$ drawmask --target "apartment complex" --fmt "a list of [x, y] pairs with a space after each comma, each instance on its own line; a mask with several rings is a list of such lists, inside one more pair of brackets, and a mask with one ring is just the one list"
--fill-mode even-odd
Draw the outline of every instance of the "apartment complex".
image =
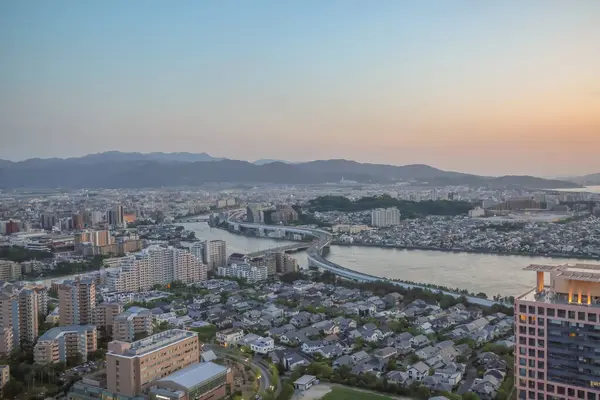
[[130, 343], [119, 341], [110, 342], [108, 346], [107, 361], [107, 388], [109, 392], [124, 396], [139, 396], [156, 381], [190, 365], [198, 363], [200, 354], [200, 348], [197, 333], [189, 331], [174, 329], [155, 334], [144, 339]]
[[[515, 381], [519, 399], [579, 399], [600, 400], [600, 265], [573, 264], [556, 266], [548, 265], [531, 265], [524, 269], [537, 273], [537, 283], [535, 288], [515, 300], [515, 313], [516, 317], [515, 332], [516, 337], [515, 360]], [[545, 285], [546, 278], [550, 285]]]
[[136, 336], [140, 334], [151, 335], [153, 330], [153, 317], [152, 312], [148, 309], [140, 307], [131, 307], [114, 318], [113, 333], [113, 339], [118, 341], [133, 342]]
[[271, 217], [272, 223], [277, 224], [282, 224], [287, 225], [293, 221], [297, 221], [299, 217], [297, 211], [290, 207], [286, 208], [279, 209], [271, 213]]
[[0, 280], [17, 280], [21, 278], [21, 268], [20, 264], [10, 261], [4, 260], [0, 260]]
[[6, 288], [0, 292], [0, 354], [8, 354], [22, 343], [34, 343], [37, 339], [39, 331], [38, 323], [39, 312], [41, 300], [45, 299], [46, 291], [40, 291], [40, 294], [35, 290], [27, 288], [19, 288], [11, 286]]
[[124, 227], [124, 207], [120, 205], [117, 205], [112, 209], [107, 212], [107, 221], [109, 225], [117, 227]]
[[269, 276], [268, 273], [268, 266], [255, 266], [247, 264], [233, 264], [228, 266], [218, 268], [217, 275], [226, 277], [230, 277], [244, 279], [251, 283], [267, 280]]
[[203, 242], [204, 248], [204, 261], [207, 265], [209, 271], [213, 271], [220, 267], [227, 266], [227, 257], [226, 242], [222, 240], [212, 240]]
[[157, 284], [166, 284], [176, 281], [187, 283], [203, 281], [207, 279], [207, 267], [189, 252], [172, 247], [164, 247], [153, 245], [132, 256], [127, 258], [121, 262], [119, 270], [108, 272], [106, 278], [106, 284], [111, 291], [119, 292], [148, 290]]
[[252, 206], [248, 206], [247, 209], [246, 214], [246, 218], [248, 222], [255, 223], [264, 223], [264, 212], [260, 207]]
[[113, 332], [114, 319], [123, 312], [123, 306], [119, 303], [102, 303], [96, 306], [95, 313], [95, 325], [100, 329], [104, 330], [108, 335], [112, 336]]
[[91, 325], [71, 325], [52, 328], [43, 334], [38, 340], [34, 348], [34, 362], [40, 364], [50, 364], [60, 362], [66, 362], [67, 358], [75, 357], [80, 353], [85, 361], [88, 354], [97, 350], [97, 331], [95, 326]]
[[66, 281], [58, 286], [59, 308], [59, 324], [62, 326], [94, 324], [96, 301], [96, 285], [94, 280], [90, 279], [80, 279], [73, 281]]
[[400, 219], [401, 215], [399, 210], [394, 207], [389, 208], [383, 208], [372, 210], [371, 215], [371, 225], [375, 227], [386, 227], [395, 226], [400, 224]]

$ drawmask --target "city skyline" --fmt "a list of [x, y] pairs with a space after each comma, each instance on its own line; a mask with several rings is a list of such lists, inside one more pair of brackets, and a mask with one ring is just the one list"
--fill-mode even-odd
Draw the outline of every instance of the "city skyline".
[[38, 157], [70, 157], [111, 150], [150, 152], [203, 152], [232, 159], [253, 160], [265, 158], [303, 161], [340, 158], [391, 165], [426, 164], [442, 169], [489, 175], [524, 174], [540, 176], [567, 176], [600, 172], [595, 150], [600, 144], [600, 57], [596, 46], [600, 41], [600, 3], [585, 0], [574, 4], [556, 1], [504, 2], [490, 5], [465, 0], [428, 6], [384, 1], [372, 8], [361, 2], [315, 2], [281, 3], [264, 1], [245, 6], [227, 2], [203, 4], [183, 2], [176, 7], [151, 1], [142, 9], [133, 3], [104, 2], [96, 5], [65, 1], [53, 5], [28, 2], [3, 3], [0, 7], [0, 54], [5, 62], [0, 77], [0, 158], [14, 160]]

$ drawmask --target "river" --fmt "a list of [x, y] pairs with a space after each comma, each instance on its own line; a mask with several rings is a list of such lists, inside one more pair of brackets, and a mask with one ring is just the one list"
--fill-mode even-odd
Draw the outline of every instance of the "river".
[[[573, 259], [511, 255], [460, 253], [424, 250], [410, 250], [355, 246], [338, 246], [332, 245], [326, 259], [343, 266], [361, 272], [388, 278], [394, 278], [421, 283], [429, 283], [447, 286], [451, 288], [463, 288], [473, 292], [483, 292], [491, 296], [498, 294], [505, 296], [517, 296], [535, 286], [535, 273], [521, 270], [529, 264], [558, 264], [584, 262], [600, 264], [600, 261], [585, 261]], [[249, 237], [233, 234], [221, 229], [209, 227], [207, 223], [182, 223], [184, 227], [195, 232], [197, 238], [204, 240], [226, 240], [228, 253], [238, 252], [247, 253], [281, 246], [292, 242], [263, 238]], [[298, 260], [301, 267], [305, 268], [308, 264], [306, 252], [299, 252], [292, 255]]]

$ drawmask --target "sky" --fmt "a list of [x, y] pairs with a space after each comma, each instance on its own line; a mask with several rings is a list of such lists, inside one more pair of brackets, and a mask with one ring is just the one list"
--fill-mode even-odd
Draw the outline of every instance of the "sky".
[[564, 176], [600, 172], [600, 0], [409, 1], [376, 0], [136, 1], [131, 0], [73, 1], [7, 0], [0, 2], [0, 159], [20, 160], [35, 157], [67, 157], [112, 150], [131, 151], [206, 152], [214, 156], [248, 160], [264, 158], [298, 161], [339, 158], [398, 165], [421, 163], [448, 170], [494, 175], [521, 174]]

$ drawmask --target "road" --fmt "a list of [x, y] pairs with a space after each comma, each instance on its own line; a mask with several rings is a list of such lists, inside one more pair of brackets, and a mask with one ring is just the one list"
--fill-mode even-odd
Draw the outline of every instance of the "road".
[[281, 386], [280, 382], [276, 382], [268, 367], [261, 358], [257, 357], [250, 359], [239, 354], [235, 350], [221, 347], [221, 346], [209, 344], [205, 344], [203, 350], [206, 351], [210, 350], [214, 351], [216, 355], [226, 358], [229, 358], [239, 362], [244, 365], [252, 366], [260, 370], [259, 389], [258, 393], [264, 393], [273, 386], [275, 390], [275, 398], [281, 390]]
[[467, 393], [474, 381], [477, 377], [477, 368], [473, 364], [476, 359], [477, 361], [477, 355], [468, 360], [466, 364], [466, 376], [463, 383], [459, 387], [457, 390], [457, 394], [461, 395]]

